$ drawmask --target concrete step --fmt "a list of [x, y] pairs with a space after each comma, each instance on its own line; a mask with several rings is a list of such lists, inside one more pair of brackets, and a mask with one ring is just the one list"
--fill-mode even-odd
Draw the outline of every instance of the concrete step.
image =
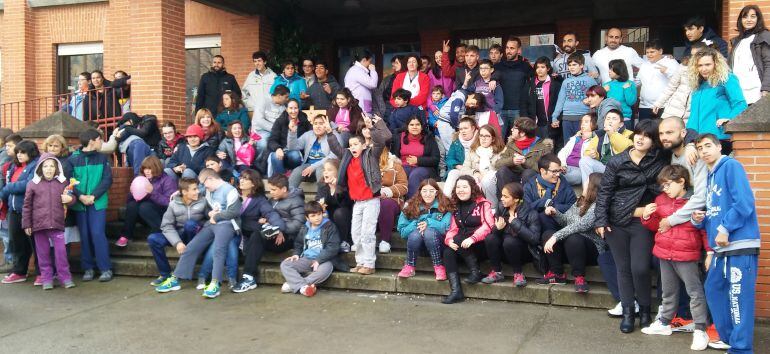
[[[123, 248], [118, 247], [111, 243], [110, 246], [111, 255], [114, 257], [146, 258], [152, 260], [152, 255], [146, 241], [135, 241], [129, 243], [127, 247]], [[376, 268], [378, 269], [399, 271], [405, 263], [406, 253], [400, 249], [387, 254], [377, 254]], [[291, 251], [280, 254], [266, 252], [262, 259], [262, 263], [273, 264], [279, 263], [291, 255]], [[589, 266], [586, 270], [586, 278], [589, 282], [600, 283], [605, 283], [598, 266]], [[433, 268], [429, 257], [418, 257], [416, 267], [417, 272], [433, 273]], [[524, 273], [527, 278], [536, 279], [542, 276], [531, 263], [524, 266]], [[173, 248], [170, 247], [166, 248], [166, 256], [171, 260], [178, 259], [179, 255]], [[345, 253], [342, 258], [350, 265], [354, 265], [355, 261], [353, 253]], [[504, 263], [503, 266], [503, 273], [509, 280], [513, 276], [513, 272], [510, 267]], [[484, 261], [481, 265], [482, 270], [486, 275], [491, 269], [488, 262]], [[565, 265], [565, 269], [569, 279], [572, 280], [570, 265]], [[461, 265], [460, 272], [464, 274], [468, 272], [467, 268]]]
[[[468, 285], [463, 283], [463, 289], [466, 297], [489, 300], [497, 300], [595, 308], [610, 308], [616, 304], [606, 287], [600, 284], [593, 284], [589, 294], [576, 294], [572, 285], [538, 285], [533, 282], [522, 288], [514, 288], [509, 281], [490, 285], [482, 284]], [[363, 291], [436, 295], [446, 295], [449, 291], [448, 283], [436, 281], [432, 274], [420, 273], [415, 277], [404, 279], [397, 277], [397, 270], [378, 270], [375, 274], [367, 276], [335, 271], [322, 287]], [[143, 276], [148, 278], [158, 276], [152, 258], [140, 257], [113, 257], [114, 273], [119, 276]], [[260, 269], [260, 283], [278, 285], [282, 284], [284, 280], [276, 264], [264, 264]], [[75, 256], [71, 261], [73, 271], [80, 271], [80, 264]], [[192, 286], [193, 282], [187, 282], [183, 286]], [[175, 260], [170, 261], [173, 267]]]

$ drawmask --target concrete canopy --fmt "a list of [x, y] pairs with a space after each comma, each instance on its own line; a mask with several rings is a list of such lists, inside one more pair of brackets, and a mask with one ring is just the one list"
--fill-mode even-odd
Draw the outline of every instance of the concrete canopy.
[[79, 120], [67, 113], [62, 111], [57, 111], [49, 116], [23, 128], [18, 133], [24, 138], [46, 138], [51, 135], [58, 134], [68, 139], [73, 138], [78, 138], [78, 135], [85, 130], [92, 129], [89, 125]]

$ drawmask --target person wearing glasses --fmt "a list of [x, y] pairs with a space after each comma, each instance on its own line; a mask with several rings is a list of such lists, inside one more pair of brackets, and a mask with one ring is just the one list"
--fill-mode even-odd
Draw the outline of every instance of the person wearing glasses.
[[496, 170], [493, 165], [501, 158], [501, 154], [505, 148], [500, 135], [496, 129], [490, 125], [485, 125], [480, 128], [474, 143], [472, 143], [466, 158], [460, 168], [450, 170], [443, 191], [446, 196], [450, 197], [456, 182], [461, 175], [468, 175], [473, 177], [481, 188], [485, 195], [486, 199], [490, 201], [494, 208], [497, 204], [496, 192]]
[[[541, 226], [541, 245], [545, 243], [555, 232], [561, 228], [554, 217], [545, 213], [546, 209], [551, 206], [563, 213], [570, 209], [575, 203], [577, 198], [573, 189], [562, 174], [562, 164], [558, 157], [552, 152], [541, 157], [537, 163], [539, 174], [524, 184], [524, 202], [538, 213]], [[539, 284], [566, 284], [566, 276], [562, 262], [564, 249], [562, 245], [557, 245], [551, 253], [547, 254], [548, 265], [544, 277], [536, 281]]]

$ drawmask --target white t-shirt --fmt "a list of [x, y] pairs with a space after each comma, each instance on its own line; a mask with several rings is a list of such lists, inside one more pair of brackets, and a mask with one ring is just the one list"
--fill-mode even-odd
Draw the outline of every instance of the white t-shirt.
[[[637, 74], [637, 80], [641, 83], [640, 104], [640, 108], [652, 108], [656, 101], [667, 87], [670, 79], [677, 74], [680, 67], [679, 63], [673, 59], [664, 57], [654, 63], [645, 61], [640, 68]], [[667, 68], [665, 75], [660, 70], [661, 66]]]
[[415, 74], [414, 79], [411, 79], [409, 73], [406, 71], [404, 80], [401, 88], [405, 89], [411, 93], [412, 98], [416, 97], [420, 92], [419, 73]]
[[738, 78], [747, 104], [753, 104], [761, 98], [761, 80], [753, 59], [750, 46], [755, 36], [755, 34], [741, 40], [735, 49], [733, 60], [733, 72]]
[[623, 59], [626, 63], [629, 75], [629, 79], [634, 79], [633, 67], [639, 68], [645, 62], [633, 48], [621, 45], [613, 51], [607, 47], [601, 49], [594, 53], [592, 58], [600, 74], [602, 83], [611, 81], [609, 74], [609, 61], [616, 59]]

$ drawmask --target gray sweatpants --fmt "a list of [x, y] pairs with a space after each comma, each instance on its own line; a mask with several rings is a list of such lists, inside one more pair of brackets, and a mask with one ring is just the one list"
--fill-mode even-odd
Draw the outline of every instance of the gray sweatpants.
[[297, 293], [304, 285], [319, 284], [325, 281], [332, 273], [334, 268], [332, 262], [328, 262], [321, 263], [316, 271], [313, 271], [311, 264], [312, 264], [313, 260], [301, 257], [298, 260], [292, 261], [286, 259], [279, 265], [283, 276], [293, 292]]
[[696, 329], [701, 330], [705, 330], [707, 321], [707, 316], [708, 310], [700, 274], [700, 268], [698, 262], [678, 262], [674, 261], [660, 260], [661, 283], [662, 289], [662, 301], [660, 318], [663, 324], [668, 324], [676, 313], [679, 304], [680, 280], [685, 284], [686, 291], [690, 298], [690, 309], [692, 314]]
[[353, 206], [352, 213], [351, 231], [352, 239], [356, 248], [355, 257], [356, 261], [356, 265], [359, 265], [370, 268], [375, 268], [376, 255], [375, 251], [376, 247], [376, 230], [377, 222], [380, 210], [380, 199], [376, 197], [366, 200], [360, 201], [356, 201]]
[[207, 222], [202, 230], [197, 234], [193, 238], [187, 245], [185, 251], [181, 256], [173, 273], [173, 275], [180, 279], [192, 279], [193, 274], [196, 261], [200, 255], [204, 253], [213, 242], [214, 246], [213, 265], [213, 269], [211, 275], [212, 279], [221, 280], [228, 246], [234, 236], [235, 232], [232, 223], [228, 221], [213, 225]]

